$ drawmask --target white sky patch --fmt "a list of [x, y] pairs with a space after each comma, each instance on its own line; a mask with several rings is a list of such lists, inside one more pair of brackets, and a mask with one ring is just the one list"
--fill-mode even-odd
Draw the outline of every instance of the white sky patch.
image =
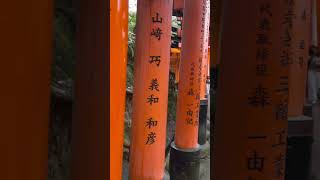
[[137, 10], [137, 0], [129, 0], [129, 12], [136, 12]]

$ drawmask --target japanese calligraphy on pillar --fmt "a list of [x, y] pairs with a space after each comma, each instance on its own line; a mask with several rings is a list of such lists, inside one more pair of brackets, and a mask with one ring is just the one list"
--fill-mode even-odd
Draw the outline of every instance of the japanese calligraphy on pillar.
[[281, 0], [284, 10], [280, 20], [281, 20], [282, 24], [281, 33], [282, 33], [281, 37], [282, 45], [280, 57], [277, 58], [280, 59], [277, 67], [274, 69], [279, 72], [278, 75], [277, 87], [274, 92], [275, 96], [277, 100], [274, 105], [274, 118], [273, 122], [276, 128], [272, 129], [272, 134], [271, 138], [272, 146], [272, 172], [273, 178], [283, 180], [285, 176], [285, 162], [287, 139], [287, 126], [288, 110], [289, 88], [289, 65], [294, 63], [293, 44], [294, 37], [293, 26], [294, 22], [297, 17], [295, 13], [294, 9], [296, 5], [296, 0]]
[[[292, 43], [293, 37], [292, 31], [293, 21], [295, 17], [293, 10], [294, 4], [294, 0], [280, 0], [277, 4], [270, 0], [258, 0], [256, 4], [256, 31], [255, 44], [256, 50], [254, 56], [256, 60], [255, 68], [256, 81], [252, 84], [252, 88], [248, 93], [248, 100], [249, 110], [253, 115], [249, 120], [249, 129], [247, 138], [248, 148], [246, 160], [246, 164], [248, 173], [247, 180], [253, 180], [270, 178], [270, 174], [274, 180], [283, 180], [284, 178], [287, 129], [286, 125], [288, 110], [288, 98], [289, 90], [288, 67], [293, 61]], [[281, 37], [274, 35], [281, 30]], [[277, 48], [279, 44], [281, 44], [281, 49]], [[260, 131], [255, 130], [260, 128]], [[281, 12], [284, 14], [277, 14]]]
[[[160, 48], [163, 34], [162, 25], [165, 21], [160, 13], [156, 11], [152, 15], [150, 19], [152, 26], [151, 24], [150, 34], [151, 38], [156, 41], [153, 41], [155, 45], [155, 47], [159, 46]], [[155, 73], [154, 77], [149, 77], [149, 83], [145, 85], [147, 85], [148, 96], [146, 102], [147, 106], [156, 106], [161, 100], [159, 96], [161, 85], [158, 80], [158, 78], [157, 74], [159, 74], [160, 73]], [[156, 142], [157, 138], [157, 132], [155, 131], [155, 127], [157, 127], [159, 122], [158, 122], [156, 118], [152, 116], [151, 112], [150, 118], [146, 119], [145, 122], [145, 128], [148, 132], [147, 135], [145, 142], [146, 145], [152, 145]], [[156, 51], [152, 51], [154, 52], [150, 52], [150, 54], [148, 61], [150, 65], [151, 66], [157, 69], [159, 69], [162, 64], [161, 65], [161, 60], [162, 60], [160, 52], [156, 54]]]
[[204, 44], [204, 40], [206, 5], [207, 0], [200, 0], [198, 1], [185, 1], [185, 8], [183, 28], [183, 33], [181, 53], [181, 60], [179, 77], [180, 77], [177, 100], [176, 127], [175, 145], [180, 148], [192, 149], [198, 147], [198, 135], [199, 115], [200, 101], [202, 65]]
[[189, 85], [189, 89], [187, 92], [187, 96], [190, 96], [196, 100], [197, 100], [197, 103], [187, 104], [186, 115], [186, 119], [185, 121], [187, 125], [198, 126], [199, 122], [199, 116], [200, 100], [200, 96], [201, 86], [200, 88], [202, 77], [202, 71], [203, 53], [205, 48], [204, 45], [205, 37], [204, 35], [206, 27], [205, 20], [207, 9], [207, 0], [200, 0], [204, 2], [202, 3], [201, 26], [200, 30], [201, 38], [200, 36], [201, 42], [199, 52], [200, 52], [197, 61], [191, 63], [190, 70], [189, 69], [190, 74]]
[[168, 96], [168, 89], [170, 58], [171, 28], [172, 12], [173, 0], [159, 1], [151, 1], [137, 0], [137, 20], [135, 65], [134, 80], [133, 101], [132, 126], [131, 130], [130, 165], [129, 175], [132, 180], [138, 180], [142, 177], [146, 177], [146, 172], [148, 172], [148, 177], [160, 177], [164, 172], [164, 166], [165, 156], [159, 156], [155, 157], [154, 154], [165, 154], [165, 142]]
[[294, 35], [292, 38], [292, 48], [293, 54], [292, 63], [290, 64], [289, 77], [290, 88], [289, 101], [289, 109], [288, 116], [298, 116], [303, 114], [303, 105], [305, 101], [305, 97], [307, 73], [308, 49], [309, 45], [308, 34], [310, 34], [308, 31], [308, 26], [311, 14], [308, 10], [307, 5], [310, 1], [302, 0], [295, 0], [295, 4], [293, 10], [293, 26], [292, 30]]

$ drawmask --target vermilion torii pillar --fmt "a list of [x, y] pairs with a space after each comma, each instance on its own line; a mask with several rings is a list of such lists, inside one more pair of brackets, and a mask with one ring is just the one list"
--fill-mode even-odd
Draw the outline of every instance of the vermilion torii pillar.
[[287, 139], [287, 116], [288, 86], [288, 66], [287, 59], [292, 57], [293, 35], [292, 27], [294, 2], [285, 0], [225, 0], [223, 10], [224, 16], [221, 52], [221, 71], [218, 88], [217, 111], [217, 116], [215, 124], [215, 138], [213, 172], [213, 179], [237, 180], [241, 179], [252, 180], [266, 180], [275, 179], [284, 180], [285, 172], [286, 143]]
[[202, 71], [203, 45], [204, 41], [203, 41], [205, 26], [205, 22], [206, 6], [207, 0], [185, 0], [183, 31], [181, 58], [179, 90], [178, 95], [177, 106], [176, 129], [175, 141], [172, 145], [170, 157], [170, 175], [172, 179], [199, 179], [199, 166], [198, 158], [199, 150], [198, 139], [199, 117], [200, 98], [201, 76]]
[[295, 0], [295, 6], [294, 10], [295, 18], [293, 24], [293, 34], [295, 35], [293, 41], [293, 57], [290, 61], [289, 74], [289, 85], [290, 92], [289, 97], [288, 116], [290, 117], [299, 116], [303, 115], [303, 110], [305, 103], [306, 87], [307, 77], [308, 55], [310, 44], [309, 36], [311, 32], [310, 29], [311, 14], [311, 10], [312, 9], [308, 8], [310, 1], [306, 0]]
[[75, 94], [74, 110], [72, 126], [72, 145], [71, 180], [99, 180], [110, 179], [107, 166], [109, 162], [108, 146], [109, 136], [108, 129], [110, 128], [107, 119], [110, 116], [108, 108], [108, 104], [110, 103], [108, 82], [110, 72], [108, 67], [109, 49], [108, 45], [110, 41], [108, 31], [109, 19], [108, 15], [107, 1], [103, 0], [79, 0], [77, 6], [77, 18], [76, 63]]
[[[185, 22], [183, 27], [184, 31], [184, 35], [182, 41], [182, 48], [180, 70], [180, 79], [178, 99], [177, 112], [177, 119], [176, 130], [175, 145], [180, 148], [185, 149], [196, 149], [198, 146], [197, 138], [198, 126], [198, 117], [200, 97], [200, 90], [202, 66], [202, 50], [201, 46], [203, 43], [201, 38], [202, 30], [202, 23], [201, 19], [205, 17], [205, 8], [206, 0], [195, 0], [197, 1], [185, 0], [184, 19]], [[204, 31], [204, 25], [203, 28]]]
[[0, 144], [0, 156], [1, 162], [0, 166], [1, 172], [0, 179], [5, 180], [24, 180], [47, 179], [48, 136], [49, 116], [50, 84], [53, 42], [53, 2], [50, 0], [36, 0], [24, 1], [13, 0], [9, 1], [3, 1], [0, 7], [0, 21], [1, 25], [0, 32], [1, 65], [0, 76], [2, 87], [0, 91], [1, 102], [0, 105], [1, 109]]
[[162, 180], [164, 175], [165, 157], [166, 132], [168, 92], [168, 88], [170, 57], [171, 33], [172, 8], [173, 4], [173, 0], [138, 0], [137, 15], [137, 30], [135, 67], [132, 122], [130, 156], [130, 165], [129, 174], [130, 180]]
[[128, 36], [128, 0], [124, 0], [116, 1], [112, 0], [114, 1], [110, 1], [111, 5], [111, 12], [110, 17], [111, 23], [110, 30], [110, 39], [111, 37], [110, 46], [110, 180], [122, 180], [122, 159], [123, 149], [124, 127], [125, 100], [126, 92], [126, 72], [127, 58]]

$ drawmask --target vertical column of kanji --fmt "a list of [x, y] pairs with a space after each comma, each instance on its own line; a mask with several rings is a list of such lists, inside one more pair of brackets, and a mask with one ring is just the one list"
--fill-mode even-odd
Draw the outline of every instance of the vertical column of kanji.
[[125, 106], [126, 84], [126, 71], [128, 36], [128, 0], [121, 0], [119, 1], [110, 1], [111, 5], [110, 24], [111, 24], [110, 29], [110, 73], [110, 179], [115, 180], [122, 180], [122, 165], [123, 143], [124, 121]]
[[269, 172], [272, 176], [268, 178], [284, 180], [285, 176], [285, 165], [287, 142], [287, 130], [289, 87], [289, 65], [294, 57], [293, 51], [296, 44], [294, 44], [295, 35], [293, 31], [293, 25], [294, 21], [297, 16], [294, 11], [296, 5], [296, 0], [280, 0], [279, 3], [274, 3], [275, 12], [273, 17], [275, 28], [273, 28], [273, 56], [270, 57], [275, 60], [272, 65], [273, 72], [272, 73], [273, 81], [272, 88], [276, 87], [276, 89], [272, 89], [272, 95], [271, 104], [272, 106], [270, 122], [266, 125], [270, 134], [267, 138], [267, 141], [271, 140], [270, 145], [268, 142], [269, 150], [271, 156], [266, 158], [265, 161], [267, 165], [271, 165], [271, 168]]
[[214, 179], [223, 179], [236, 180], [240, 179], [255, 180], [284, 179], [284, 163], [285, 159], [288, 88], [288, 66], [281, 66], [282, 58], [290, 54], [291, 27], [284, 27], [285, 24], [292, 21], [292, 7], [286, 4], [293, 1], [282, 0], [278, 1], [270, 0], [258, 0], [254, 1], [246, 0], [240, 2], [236, 0], [226, 0], [224, 8], [224, 13], [222, 52], [221, 72], [218, 89], [219, 94], [217, 102], [217, 110], [215, 146], [214, 173], [213, 171]]
[[205, 10], [205, 17], [202, 18], [202, 25], [204, 28], [202, 36], [203, 41], [202, 48], [203, 46], [202, 57], [202, 70], [201, 74], [200, 93], [200, 101], [199, 120], [198, 141], [199, 145], [203, 145], [206, 143], [207, 119], [208, 99], [207, 89], [208, 65], [208, 49], [209, 29], [210, 9], [210, 2], [211, 1], [207, 0]]
[[171, 32], [172, 0], [138, 0], [137, 19], [137, 28], [136, 51], [134, 85], [133, 106], [132, 127], [130, 157], [130, 180], [142, 180], [147, 179], [158, 180], [162, 180], [164, 173], [164, 166], [166, 135], [168, 85], [170, 58]]
[[184, 36], [182, 40], [182, 48], [180, 70], [180, 78], [177, 109], [177, 117], [176, 128], [175, 145], [180, 148], [185, 149], [196, 149], [198, 145], [197, 137], [198, 139], [198, 127], [200, 100], [200, 86], [201, 80], [203, 41], [202, 35], [204, 32], [204, 25], [202, 25], [202, 20], [205, 16], [205, 8], [206, 0], [195, 0], [197, 1], [185, 0], [184, 19], [185, 22], [183, 27], [184, 31]]
[[47, 179], [48, 134], [50, 87], [50, 80], [52, 57], [53, 6], [52, 0], [35, 0], [25, 1], [13, 0], [11, 1], [2, 1], [0, 8], [0, 40], [1, 63], [0, 74], [0, 78], [2, 86], [0, 90], [0, 96], [1, 100], [0, 107], [1, 116], [0, 120], [1, 124], [0, 129], [0, 179], [5, 180], [24, 180]]
[[296, 4], [293, 12], [295, 15], [293, 25], [293, 33], [294, 37], [293, 42], [293, 58], [288, 61], [283, 62], [286, 64], [289, 64], [289, 78], [290, 90], [288, 112], [288, 116], [299, 116], [303, 114], [303, 109], [305, 101], [306, 85], [307, 74], [308, 54], [308, 47], [310, 47], [306, 43], [308, 39], [308, 24], [307, 20], [309, 16], [309, 12], [307, 12], [307, 0], [296, 0]]

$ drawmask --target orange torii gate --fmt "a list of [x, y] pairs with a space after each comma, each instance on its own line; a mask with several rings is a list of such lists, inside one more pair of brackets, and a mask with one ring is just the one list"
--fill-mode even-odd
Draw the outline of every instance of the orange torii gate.
[[53, 0], [36, 0], [24, 1], [12, 0], [10, 1], [3, 1], [0, 7], [0, 21], [1, 25], [0, 32], [1, 43], [0, 43], [2, 66], [1, 64], [0, 78], [3, 86], [0, 91], [1, 97], [1, 110], [0, 145], [1, 143], [0, 156], [1, 162], [0, 166], [1, 172], [0, 179], [5, 180], [24, 180], [47, 179], [48, 138], [49, 116], [50, 84], [53, 41]]
[[128, 39], [128, 0], [123, 0], [115, 1], [110, 1], [111, 5], [111, 12], [110, 17], [111, 21], [110, 44], [110, 99], [110, 180], [122, 180], [122, 160], [123, 148], [124, 126], [125, 101], [126, 91], [126, 70]]
[[294, 37], [291, 24], [294, 18], [291, 13], [295, 6], [286, 0], [224, 0], [223, 12], [224, 16], [221, 53], [221, 72], [218, 89], [217, 112], [215, 127], [215, 143], [213, 165], [213, 179], [240, 180], [238, 179], [256, 180], [284, 179], [287, 135], [287, 120], [286, 103], [288, 99], [288, 64], [284, 60], [287, 54], [291, 52], [293, 43], [290, 37]]
[[133, 109], [131, 135], [130, 160], [130, 165], [129, 174], [130, 180], [162, 180], [164, 176], [165, 156], [166, 133], [168, 89], [170, 58], [171, 30], [172, 8], [173, 4], [172, 0], [160, 1], [138, 0], [137, 17], [136, 54], [135, 63], [134, 87], [133, 102]]
[[178, 94], [176, 125], [176, 131], [175, 140], [171, 147], [170, 162], [170, 175], [172, 179], [199, 179], [199, 152], [198, 137], [199, 119], [200, 97], [200, 89], [202, 68], [203, 46], [204, 30], [205, 28], [204, 23], [207, 0], [185, 0], [183, 12], [184, 16], [182, 44], [181, 60], [179, 78], [180, 76]]

